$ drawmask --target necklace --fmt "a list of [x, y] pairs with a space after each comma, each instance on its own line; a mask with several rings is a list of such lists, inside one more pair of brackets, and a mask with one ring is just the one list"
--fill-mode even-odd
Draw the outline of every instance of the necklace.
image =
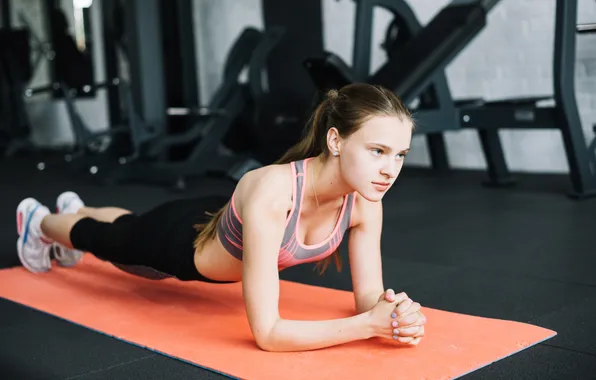
[[[319, 209], [320, 208], [318, 199], [316, 191], [314, 184], [314, 180], [315, 174], [314, 176], [315, 168], [316, 168], [313, 162], [313, 169], [311, 173], [311, 187], [313, 191], [317, 205], [317, 209]], [[341, 213], [342, 207], [340, 207], [337, 212], [337, 216]]]
[[314, 178], [315, 166], [313, 161], [313, 169], [311, 173], [311, 185], [315, 198], [315, 200], [317, 204], [317, 209], [320, 207], [315, 187], [314, 186]]

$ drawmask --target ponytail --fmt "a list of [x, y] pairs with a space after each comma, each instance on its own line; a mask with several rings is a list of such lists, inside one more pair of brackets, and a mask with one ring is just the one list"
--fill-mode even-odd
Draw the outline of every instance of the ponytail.
[[308, 127], [304, 136], [300, 141], [293, 146], [280, 158], [274, 164], [285, 164], [320, 155], [324, 150], [322, 144], [325, 140], [323, 134], [327, 133], [326, 127], [330, 105], [332, 108], [332, 101], [338, 97], [338, 92], [335, 90], [330, 90], [327, 94], [327, 98], [319, 104], [313, 113], [308, 123]]

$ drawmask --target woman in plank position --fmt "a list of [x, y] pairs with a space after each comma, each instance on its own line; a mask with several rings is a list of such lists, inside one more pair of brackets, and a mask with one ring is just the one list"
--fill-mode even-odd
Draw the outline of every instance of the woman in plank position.
[[[410, 145], [413, 123], [409, 112], [393, 93], [380, 87], [364, 84], [352, 84], [337, 91], [332, 90], [313, 113], [306, 136], [274, 164], [248, 172], [238, 183], [230, 200], [208, 197], [168, 202], [140, 215], [118, 208], [87, 208], [77, 194], [67, 191], [57, 198], [57, 213], [51, 214], [47, 207], [32, 198], [24, 199], [17, 208], [18, 252], [22, 264], [33, 273], [51, 270], [50, 249], [54, 248], [56, 260], [62, 266], [73, 266], [86, 251], [124, 270], [150, 278], [174, 277], [183, 281], [234, 282], [241, 281], [249, 325], [259, 348], [269, 351], [296, 351], [317, 349], [373, 337], [393, 339], [406, 344], [417, 345], [424, 334], [425, 317], [420, 311], [420, 304], [409, 299], [405, 293], [396, 294], [390, 289], [383, 289], [380, 243], [382, 226], [382, 198], [397, 178]], [[355, 316], [323, 321], [302, 321], [282, 319], [278, 311], [279, 271], [294, 265], [315, 262], [322, 273], [333, 260], [340, 270], [339, 247], [345, 232], [349, 231], [349, 256], [356, 310]]]

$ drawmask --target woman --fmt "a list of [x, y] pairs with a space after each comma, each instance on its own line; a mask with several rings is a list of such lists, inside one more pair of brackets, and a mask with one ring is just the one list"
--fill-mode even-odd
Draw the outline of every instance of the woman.
[[[410, 145], [413, 123], [408, 110], [392, 92], [377, 86], [354, 84], [330, 93], [313, 113], [307, 135], [276, 163], [247, 173], [238, 183], [231, 199], [206, 198], [181, 200], [166, 203], [142, 215], [135, 215], [122, 208], [87, 208], [75, 193], [65, 192], [57, 198], [57, 215], [31, 197], [23, 200], [17, 208], [18, 251], [22, 264], [33, 273], [50, 270], [50, 247], [57, 246], [56, 259], [61, 265], [72, 266], [81, 258], [81, 251], [88, 252], [125, 270], [151, 278], [175, 277], [183, 281], [242, 282], [244, 300], [250, 327], [259, 348], [269, 351], [295, 351], [316, 349], [373, 337], [391, 338], [403, 343], [417, 345], [424, 334], [425, 317], [420, 312], [420, 306], [402, 293], [396, 295], [391, 289], [383, 291], [380, 244], [382, 225], [382, 198], [397, 178]], [[315, 262], [322, 273], [333, 259], [340, 270], [338, 249], [346, 231], [349, 231], [349, 254], [357, 314], [351, 317], [324, 321], [298, 321], [281, 319], [278, 311], [279, 271], [293, 265]]]

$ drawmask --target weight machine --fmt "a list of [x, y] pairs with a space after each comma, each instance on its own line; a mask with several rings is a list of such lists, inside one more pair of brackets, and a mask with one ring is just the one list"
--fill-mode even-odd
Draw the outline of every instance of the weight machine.
[[[574, 91], [575, 41], [577, 6], [577, 0], [556, 0], [555, 41], [553, 62], [554, 68], [554, 93], [552, 97], [508, 99], [488, 102], [482, 99], [452, 100], [444, 81], [445, 68], [477, 35], [486, 25], [487, 14], [500, 0], [454, 0], [444, 8], [423, 28], [417, 29], [414, 14], [404, 1], [392, 0], [358, 0], [356, 48], [354, 52], [355, 69], [351, 69], [338, 57], [332, 53], [306, 60], [305, 65], [317, 87], [322, 90], [339, 87], [357, 81], [363, 81], [392, 89], [407, 104], [420, 97], [422, 108], [412, 110], [420, 122], [416, 133], [431, 134], [449, 130], [472, 129], [478, 130], [488, 169], [488, 186], [507, 186], [515, 183], [506, 165], [498, 129], [557, 129], [561, 131], [569, 164], [573, 198], [586, 198], [596, 194], [596, 173], [590, 166], [590, 156], [582, 129]], [[372, 28], [372, 9], [375, 5], [384, 7], [397, 16], [391, 28], [398, 27], [400, 32], [405, 30], [406, 36], [400, 40], [386, 41], [384, 45], [388, 51], [388, 60], [376, 73], [369, 74], [370, 47], [366, 47]], [[445, 147], [435, 142], [435, 147], [431, 146], [431, 154], [435, 159]], [[554, 106], [542, 106], [541, 102], [547, 99], [554, 100]], [[425, 95], [434, 102], [424, 102]], [[429, 104], [438, 106], [428, 111]], [[443, 104], [434, 101], [441, 99]]]
[[[201, 108], [171, 107], [166, 110], [169, 116], [190, 115], [195, 119], [194, 127], [184, 132], [176, 134], [167, 134], [157, 127], [151, 132], [147, 131], [149, 124], [143, 121], [134, 108], [134, 103], [129, 96], [127, 104], [129, 118], [135, 123], [128, 122], [127, 126], [133, 145], [133, 154], [128, 156], [109, 161], [101, 159], [102, 164], [88, 166], [88, 172], [101, 182], [107, 183], [129, 182], [170, 183], [181, 189], [186, 188], [186, 179], [190, 177], [199, 177], [211, 172], [222, 173], [235, 180], [239, 180], [244, 173], [262, 165], [250, 156], [227, 152], [222, 146], [222, 141], [236, 120], [249, 104], [249, 90], [240, 82], [239, 75], [247, 67], [251, 76], [255, 76], [254, 72], [263, 69], [260, 65], [281, 38], [282, 32], [278, 29], [262, 32], [253, 28], [246, 28], [236, 41], [229, 53], [224, 70], [223, 81], [207, 107]], [[184, 159], [170, 160], [167, 156], [168, 151], [187, 144], [192, 144], [192, 149]], [[79, 117], [74, 109], [70, 114], [73, 124], [79, 124]], [[118, 129], [104, 133], [109, 134], [118, 133]], [[67, 100], [73, 105], [73, 100]]]

